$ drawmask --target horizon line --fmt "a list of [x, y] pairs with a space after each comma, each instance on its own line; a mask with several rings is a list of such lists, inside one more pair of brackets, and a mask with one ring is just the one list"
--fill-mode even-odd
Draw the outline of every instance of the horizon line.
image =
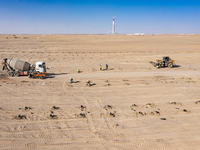
[[55, 34], [57, 33], [53, 34], [51, 34], [47, 33], [49, 34], [41, 33], [37, 34], [29, 33], [19, 33], [21, 34], [17, 33], [11, 33], [7, 34], [5, 33], [1, 34], [0, 32], [0, 36], [5, 35], [14, 35], [12, 36], [17, 35], [117, 35], [115, 36], [120, 35], [131, 35], [138, 36], [153, 35], [200, 35], [200, 33], [174, 33], [160, 34], [155, 34], [157, 33], [151, 34], [140, 33], [138, 34], [139, 33], [127, 34], [108, 34], [110, 33], [104, 34]]

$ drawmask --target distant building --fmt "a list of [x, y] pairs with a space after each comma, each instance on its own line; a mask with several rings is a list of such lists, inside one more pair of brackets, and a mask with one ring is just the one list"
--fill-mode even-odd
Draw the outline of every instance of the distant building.
[[145, 36], [145, 33], [134, 33], [134, 35], [139, 36]]

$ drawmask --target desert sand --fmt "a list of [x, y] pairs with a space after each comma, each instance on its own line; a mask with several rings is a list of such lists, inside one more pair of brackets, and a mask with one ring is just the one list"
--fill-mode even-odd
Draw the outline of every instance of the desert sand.
[[[12, 77], [1, 75], [0, 82], [0, 149], [64, 149], [68, 149], [72, 150], [81, 149], [106, 149], [110, 150], [125, 149], [153, 149], [183, 149], [200, 150], [200, 103], [200, 35], [150, 35], [142, 36], [120, 35], [15, 35], [19, 38], [16, 38], [12, 35], [0, 35], [0, 58], [13, 58], [22, 60], [33, 64], [38, 61], [45, 61], [47, 68], [47, 75], [46, 79], [30, 79], [26, 76]], [[158, 59], [162, 59], [163, 56], [169, 56], [174, 59], [177, 67], [171, 68], [163, 68], [157, 69], [148, 62]], [[86, 86], [87, 79], [94, 85], [90, 87]], [[74, 79], [75, 83], [69, 83], [70, 76]], [[101, 63], [103, 71], [98, 70]], [[105, 64], [108, 64], [108, 70], [105, 70]], [[82, 73], [77, 73], [78, 68]]]

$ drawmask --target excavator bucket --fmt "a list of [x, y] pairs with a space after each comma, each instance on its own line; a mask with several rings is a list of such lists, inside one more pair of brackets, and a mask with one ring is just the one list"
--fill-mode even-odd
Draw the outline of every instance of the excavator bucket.
[[156, 62], [150, 61], [148, 62], [154, 66], [155, 64], [156, 66]]

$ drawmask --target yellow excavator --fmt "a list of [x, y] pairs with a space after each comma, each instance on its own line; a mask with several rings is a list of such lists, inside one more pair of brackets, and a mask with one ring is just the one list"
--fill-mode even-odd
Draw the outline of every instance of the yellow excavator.
[[175, 61], [173, 60], [168, 56], [164, 56], [163, 59], [164, 60], [156, 60], [156, 62], [150, 61], [149, 63], [153, 65], [155, 65], [153, 66], [159, 68], [163, 67], [167, 67], [171, 68], [175, 65]]

